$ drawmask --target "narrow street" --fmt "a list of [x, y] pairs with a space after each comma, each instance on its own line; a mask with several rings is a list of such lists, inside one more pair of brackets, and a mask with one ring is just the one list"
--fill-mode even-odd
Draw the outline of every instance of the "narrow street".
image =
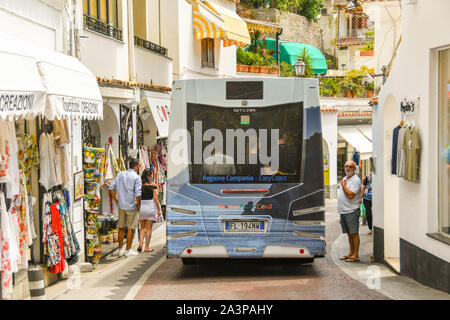
[[[183, 265], [181, 259], [167, 259], [165, 253], [165, 223], [155, 225], [150, 246], [154, 251], [150, 253], [142, 253], [134, 257], [122, 257], [110, 256], [102, 263], [95, 265], [94, 271], [70, 276], [66, 279], [46, 288], [46, 298], [51, 300], [209, 300], [253, 300], [338, 300], [435, 299], [449, 300], [450, 296], [443, 292], [424, 286], [409, 278], [395, 274], [386, 265], [374, 264], [370, 261], [372, 239], [367, 234], [367, 225], [360, 226], [361, 244], [360, 263], [346, 263], [337, 259], [344, 254], [347, 249], [346, 237], [341, 232], [336, 200], [326, 201], [326, 227], [327, 253], [325, 258], [317, 259], [311, 264], [292, 264], [288, 263], [270, 264], [265, 261], [225, 261], [195, 265]], [[368, 286], [371, 268], [378, 270], [379, 286], [373, 289]], [[135, 238], [133, 247], [138, 246]]]
[[[326, 228], [327, 252], [326, 258], [316, 259], [313, 264], [295, 265], [284, 264], [280, 265], [268, 265], [263, 261], [252, 262], [230, 261], [223, 263], [211, 263], [196, 265], [183, 265], [180, 259], [170, 259], [165, 262], [150, 276], [134, 299], [142, 300], [165, 299], [188, 299], [203, 300], [213, 298], [219, 300], [240, 299], [288, 300], [292, 299], [301, 300], [332, 299], [368, 299], [372, 300], [389, 299], [348, 276], [334, 263], [331, 254], [331, 247], [333, 243], [341, 233], [336, 207], [337, 202], [327, 202]], [[362, 226], [361, 231], [367, 233], [367, 226]], [[369, 258], [361, 256], [362, 260]]]

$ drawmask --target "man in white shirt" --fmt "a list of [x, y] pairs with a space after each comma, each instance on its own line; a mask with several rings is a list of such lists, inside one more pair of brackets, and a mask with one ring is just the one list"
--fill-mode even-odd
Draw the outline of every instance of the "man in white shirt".
[[355, 174], [356, 170], [356, 164], [352, 160], [345, 163], [345, 169], [346, 175], [341, 182], [338, 194], [338, 211], [340, 215], [340, 221], [343, 233], [347, 233], [348, 235], [350, 250], [348, 254], [339, 259], [344, 260], [347, 262], [359, 262], [359, 248], [360, 240], [358, 232], [359, 230], [359, 222], [361, 198], [360, 197], [362, 185], [360, 178]]

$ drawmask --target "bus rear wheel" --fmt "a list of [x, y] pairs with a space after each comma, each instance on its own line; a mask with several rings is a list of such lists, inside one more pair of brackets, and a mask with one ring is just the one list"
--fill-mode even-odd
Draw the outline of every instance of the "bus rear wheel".
[[186, 265], [192, 265], [197, 264], [197, 259], [193, 258], [181, 258], [183, 264]]

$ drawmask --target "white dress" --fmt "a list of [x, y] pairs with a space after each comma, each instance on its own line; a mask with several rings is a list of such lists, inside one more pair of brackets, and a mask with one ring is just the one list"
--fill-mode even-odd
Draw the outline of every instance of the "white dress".
[[58, 181], [56, 171], [54, 148], [54, 141], [53, 136], [44, 132], [41, 134], [39, 143], [40, 149], [39, 148], [40, 158], [40, 176], [39, 181], [46, 190], [48, 190], [58, 185]]

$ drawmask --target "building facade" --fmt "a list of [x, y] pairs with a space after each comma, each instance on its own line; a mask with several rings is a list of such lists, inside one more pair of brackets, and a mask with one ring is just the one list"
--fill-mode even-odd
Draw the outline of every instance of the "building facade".
[[[402, 10], [402, 38], [388, 79], [381, 91], [373, 110], [374, 146], [375, 165], [373, 190], [374, 256], [377, 261], [387, 263], [400, 274], [408, 276], [428, 286], [450, 292], [449, 194], [448, 121], [450, 60], [449, 56], [450, 36], [442, 30], [448, 30], [450, 26], [447, 14], [450, 10], [450, 3], [446, 1], [403, 0], [401, 4]], [[397, 143], [402, 144], [406, 157], [404, 174], [396, 168], [393, 173], [393, 143], [397, 139]], [[394, 131], [399, 126], [405, 127], [412, 135], [400, 141]], [[412, 139], [413, 133], [418, 135]]]

